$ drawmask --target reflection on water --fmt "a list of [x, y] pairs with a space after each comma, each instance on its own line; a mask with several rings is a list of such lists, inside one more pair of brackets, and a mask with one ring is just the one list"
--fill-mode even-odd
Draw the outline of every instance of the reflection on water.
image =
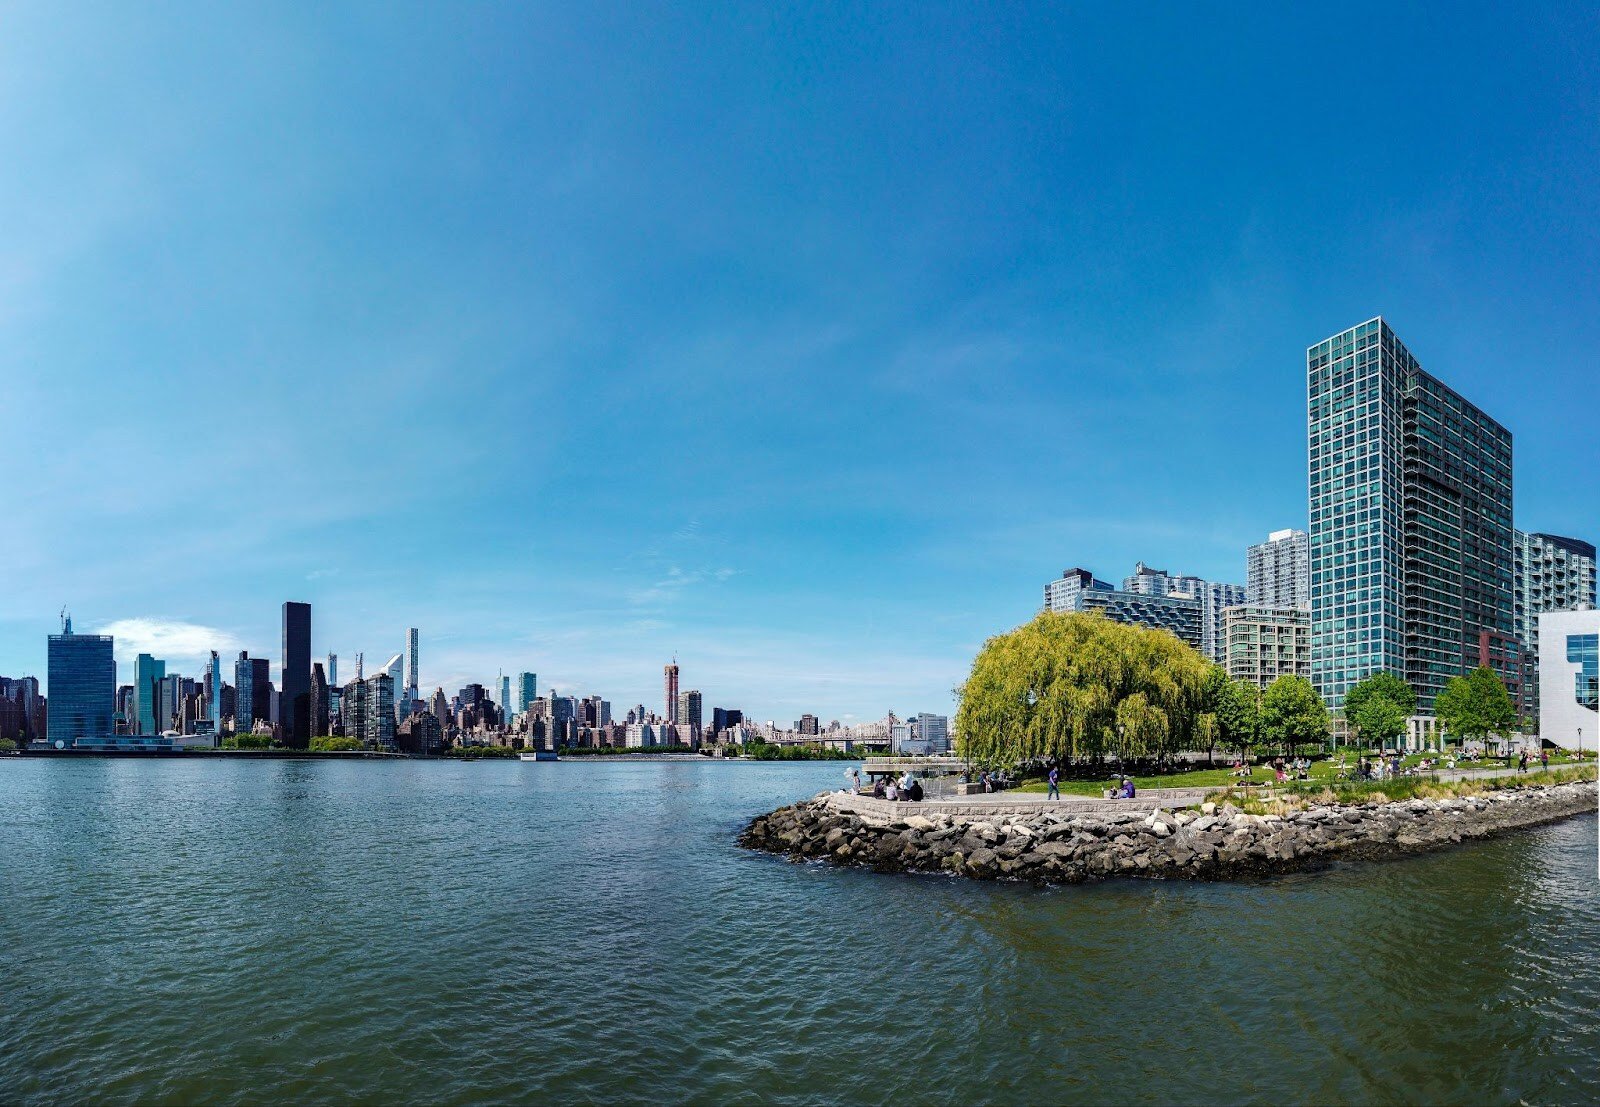
[[1583, 956], [1600, 942], [1592, 816], [1427, 858], [1238, 885], [1113, 883], [1046, 890], [795, 865], [735, 849], [732, 838], [751, 815], [837, 783], [839, 765], [85, 761], [0, 764], [0, 928], [0, 1100], [447, 1102], [564, 1099], [857, 1101], [1180, 1102], [1590, 1102], [1600, 1099], [1600, 973]]

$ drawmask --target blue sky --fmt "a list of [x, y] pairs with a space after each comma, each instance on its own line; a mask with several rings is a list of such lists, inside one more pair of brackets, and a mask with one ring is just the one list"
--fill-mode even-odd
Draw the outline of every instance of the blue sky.
[[1304, 346], [1381, 312], [1423, 364], [1513, 429], [1519, 526], [1600, 537], [1596, 395], [1600, 289], [1600, 18], [1592, 6], [1295, 6], [627, 5], [6, 5], [0, 11], [0, 456], [4, 465], [0, 673], [44, 672], [45, 637], [67, 603], [80, 630], [113, 627], [124, 663], [144, 644], [191, 673], [205, 647], [278, 655], [278, 604], [291, 597], [314, 604], [314, 650], [380, 663], [420, 626], [426, 686], [534, 669], [543, 686], [658, 706], [661, 666], [675, 651], [688, 686], [764, 720], [943, 711], [982, 640], [1031, 616], [1045, 580], [1076, 564], [1119, 580], [1136, 560], [1219, 579], [1242, 579], [1245, 544], [1305, 520]]

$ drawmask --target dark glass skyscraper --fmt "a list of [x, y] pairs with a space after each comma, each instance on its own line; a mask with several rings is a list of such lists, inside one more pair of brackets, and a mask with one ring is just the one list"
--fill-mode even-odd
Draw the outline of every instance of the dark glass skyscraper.
[[311, 606], [306, 603], [289, 601], [283, 604], [282, 665], [280, 705], [284, 743], [291, 748], [305, 749], [309, 747], [312, 728], [311, 670], [310, 651], [311, 625]]
[[50, 744], [71, 747], [76, 738], [109, 736], [113, 733], [116, 691], [116, 670], [111, 636], [73, 634], [69, 617], [60, 635], [49, 635], [47, 658], [48, 703], [46, 737]]
[[1313, 682], [1331, 706], [1340, 707], [1349, 688], [1371, 672], [1390, 671], [1403, 676], [1417, 693], [1419, 714], [1430, 715], [1434, 698], [1449, 678], [1480, 664], [1489, 664], [1514, 686], [1518, 669], [1512, 621], [1512, 438], [1509, 431], [1424, 370], [1381, 318], [1375, 318], [1307, 349]]

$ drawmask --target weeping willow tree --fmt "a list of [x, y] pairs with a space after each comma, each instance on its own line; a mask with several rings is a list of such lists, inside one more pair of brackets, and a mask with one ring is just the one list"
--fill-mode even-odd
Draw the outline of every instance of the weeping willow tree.
[[1036, 758], [1078, 762], [1158, 757], [1209, 743], [1213, 721], [1204, 697], [1210, 662], [1170, 633], [1120, 624], [1096, 613], [1041, 614], [1017, 630], [989, 639], [975, 659], [969, 677], [958, 690], [957, 749], [964, 756], [985, 765], [1009, 765]]

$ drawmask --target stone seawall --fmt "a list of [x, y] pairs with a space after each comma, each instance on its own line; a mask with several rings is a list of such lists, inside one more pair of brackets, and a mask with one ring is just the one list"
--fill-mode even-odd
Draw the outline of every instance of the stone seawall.
[[980, 879], [1005, 879], [1041, 883], [1073, 883], [1115, 876], [1197, 879], [1231, 879], [1322, 867], [1336, 860], [1369, 860], [1438, 849], [1596, 809], [1594, 781], [1501, 790], [1463, 797], [1317, 806], [1279, 816], [1246, 814], [1229, 804], [1192, 811], [1169, 811], [1145, 806], [1109, 812], [1050, 811], [1025, 817], [975, 818], [949, 815], [876, 817], [852, 811], [827, 793], [754, 819], [738, 840], [743, 846], [789, 856], [871, 867], [878, 872], [945, 871]]

